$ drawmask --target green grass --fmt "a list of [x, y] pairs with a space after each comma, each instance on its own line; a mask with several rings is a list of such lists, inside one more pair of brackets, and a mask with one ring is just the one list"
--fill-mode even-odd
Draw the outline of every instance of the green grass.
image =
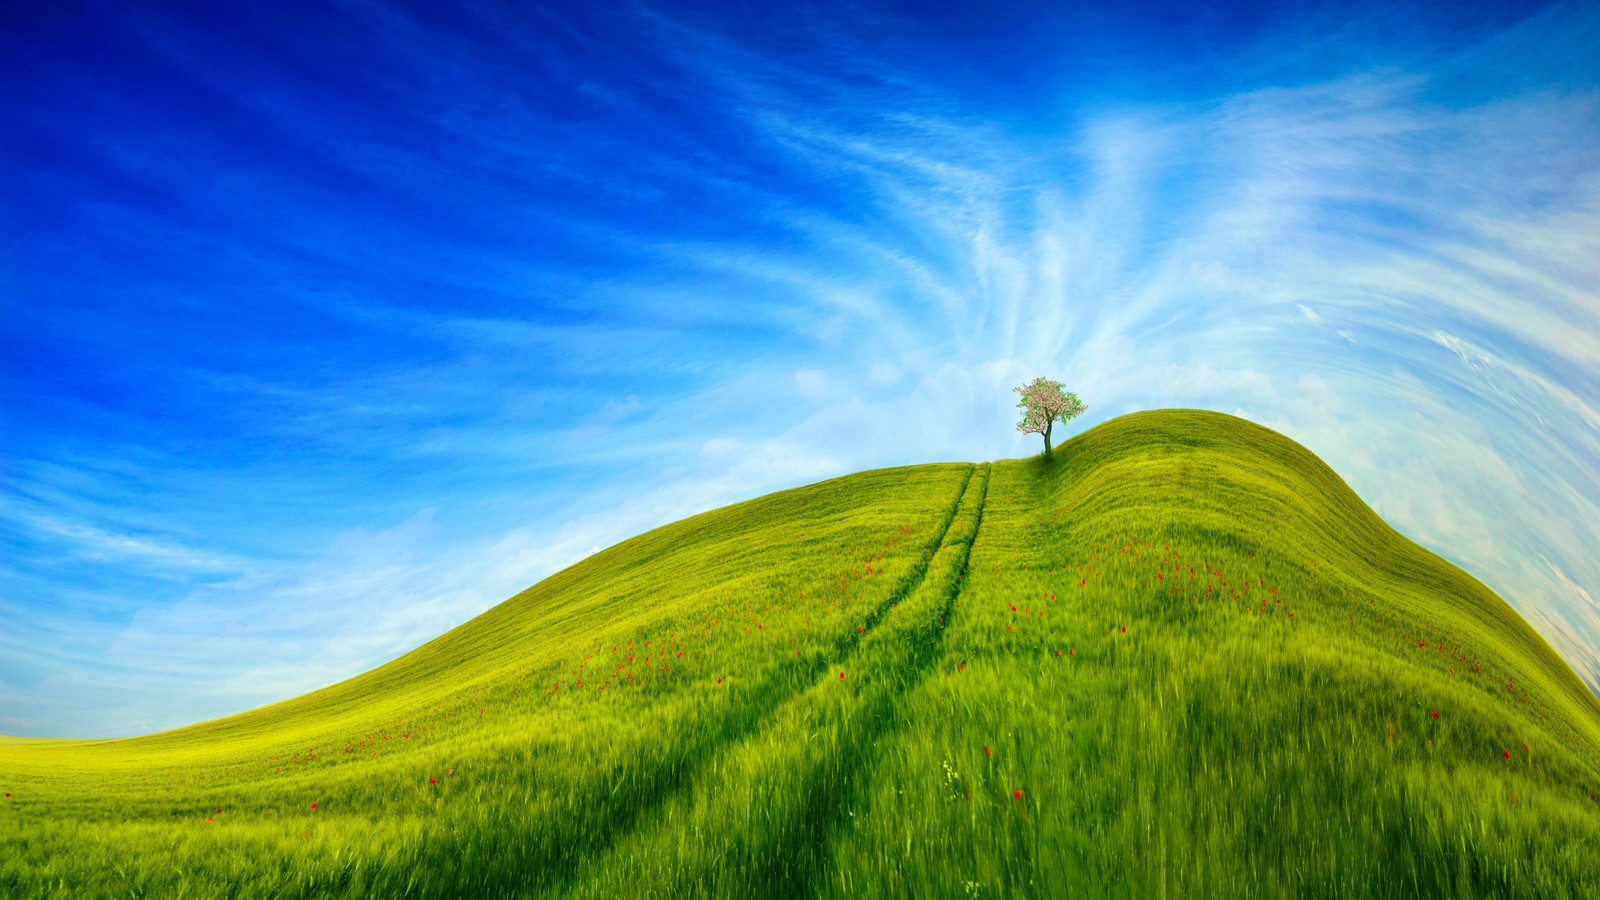
[[1600, 897], [1600, 705], [1545, 642], [1483, 584], [1389, 529], [1316, 456], [1276, 433], [1220, 413], [1166, 409], [1118, 417], [1057, 447], [1055, 458], [873, 470], [715, 510], [642, 535], [588, 558], [404, 657], [354, 679], [284, 703], [158, 735], [112, 741], [1, 739], [0, 896], [156, 896], [991, 897], [1329, 896]]

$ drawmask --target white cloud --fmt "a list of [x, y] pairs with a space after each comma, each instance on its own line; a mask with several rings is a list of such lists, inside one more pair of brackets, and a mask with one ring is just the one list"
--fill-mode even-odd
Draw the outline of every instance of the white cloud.
[[812, 402], [823, 400], [827, 398], [830, 392], [830, 383], [827, 375], [819, 369], [811, 368], [801, 368], [795, 372], [795, 380], [796, 390], [801, 399]]
[[887, 387], [899, 381], [904, 374], [901, 368], [895, 364], [880, 360], [872, 363], [866, 377], [866, 384], [871, 387]]
[[16, 508], [9, 515], [21, 524], [41, 532], [67, 539], [71, 551], [86, 559], [141, 563], [152, 567], [152, 571], [174, 570], [209, 572], [237, 571], [242, 561], [230, 555], [192, 547], [172, 536], [154, 535], [135, 535]]

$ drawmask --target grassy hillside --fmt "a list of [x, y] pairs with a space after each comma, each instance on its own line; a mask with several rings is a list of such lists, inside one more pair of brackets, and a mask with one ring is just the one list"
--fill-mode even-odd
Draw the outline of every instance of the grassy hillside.
[[1119, 417], [1066, 442], [1054, 458], [873, 470], [711, 511], [628, 540], [557, 574], [412, 653], [360, 677], [281, 704], [163, 734], [119, 741], [0, 740], [0, 895], [22, 897], [99, 895], [733, 897], [768, 896], [1600, 896], [1600, 705], [1544, 641], [1480, 582], [1393, 532], [1317, 457], [1277, 433], [1220, 413], [1168, 409]]

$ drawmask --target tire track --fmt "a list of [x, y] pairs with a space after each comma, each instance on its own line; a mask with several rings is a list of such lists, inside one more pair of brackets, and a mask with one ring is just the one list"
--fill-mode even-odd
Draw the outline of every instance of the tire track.
[[[759, 733], [788, 704], [829, 675], [837, 664], [850, 665], [860, 653], [863, 640], [874, 636], [888, 612], [922, 587], [932, 564], [943, 549], [971, 488], [977, 466], [970, 466], [953, 500], [944, 513], [939, 532], [887, 597], [864, 616], [862, 632], [848, 631], [827, 645], [829, 652], [804, 664], [798, 675], [793, 666], [778, 667], [749, 692], [744, 702], [676, 756], [580, 802], [580, 806], [596, 811], [590, 816], [598, 820], [580, 842], [543, 829], [522, 838], [542, 839], [537, 847], [520, 847], [526, 866], [537, 873], [534, 892], [561, 894], [571, 889], [582, 864], [604, 854], [635, 831], [648, 816], [673, 796], [693, 787], [719, 753]], [[988, 464], [983, 465], [983, 485], [986, 493]]]
[[908, 641], [884, 649], [898, 656], [899, 678], [884, 679], [874, 695], [863, 699], [871, 729], [851, 744], [823, 773], [811, 790], [799, 816], [760, 852], [759, 876], [747, 888], [776, 896], [806, 897], [815, 895], [830, 861], [833, 839], [845, 822], [865, 777], [877, 766], [883, 745], [906, 724], [897, 714], [903, 700], [924, 681], [943, 652], [944, 637], [953, 616], [954, 606], [965, 584], [972, 548], [981, 527], [988, 487], [989, 465], [984, 463], [971, 526], [941, 544], [960, 556], [935, 603], [938, 615], [919, 628], [913, 628]]

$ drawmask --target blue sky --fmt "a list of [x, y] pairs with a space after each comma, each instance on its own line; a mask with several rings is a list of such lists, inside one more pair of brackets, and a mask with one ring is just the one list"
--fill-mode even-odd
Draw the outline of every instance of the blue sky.
[[1041, 442], [1015, 433], [1012, 387], [1040, 374], [1064, 381], [1089, 407], [1067, 435], [1131, 410], [1215, 408], [1276, 428], [1323, 456], [1394, 527], [1473, 573], [1514, 605], [1592, 686], [1600, 686], [1600, 60], [1597, 5], [1299, 5], [1136, 8], [1115, 4], [459, 4], [369, 2], [319, 4], [6, 4], [0, 20], [0, 486], [0, 734], [118, 736], [173, 727], [299, 694], [390, 660], [596, 549], [702, 509], [874, 466], [1026, 456]]

